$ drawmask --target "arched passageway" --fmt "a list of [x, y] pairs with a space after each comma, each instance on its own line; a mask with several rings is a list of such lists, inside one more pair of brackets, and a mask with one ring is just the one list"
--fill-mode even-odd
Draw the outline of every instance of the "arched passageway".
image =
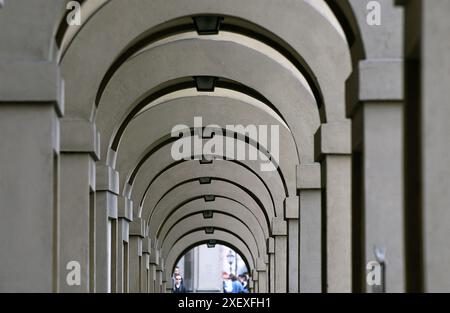
[[[81, 25], [68, 25], [67, 1], [43, 0], [39, 5], [22, 0], [14, 0], [0, 8], [0, 40], [9, 44], [0, 47], [0, 77], [12, 77], [0, 87], [0, 130], [6, 142], [1, 148], [2, 187], [0, 197], [6, 199], [6, 218], [0, 223], [0, 238], [19, 237], [17, 244], [3, 240], [10, 253], [1, 263], [0, 290], [72, 292], [167, 292], [174, 267], [181, 256], [194, 246], [219, 243], [238, 251], [247, 266], [253, 292], [377, 292], [365, 283], [366, 264], [374, 259], [388, 267], [382, 283], [384, 291], [398, 292], [448, 287], [425, 265], [442, 264], [425, 253], [433, 247], [430, 237], [415, 231], [417, 224], [427, 230], [438, 224], [431, 193], [406, 179], [435, 178], [421, 171], [422, 162], [409, 154], [423, 155], [425, 170], [437, 173], [422, 145], [405, 140], [404, 134], [419, 134], [429, 144], [430, 120], [423, 121], [424, 133], [420, 133], [420, 106], [404, 88], [420, 82], [404, 80], [404, 71], [418, 68], [405, 66], [405, 55], [418, 55], [409, 48], [415, 41], [403, 35], [414, 7], [407, 12], [393, 0], [379, 0], [383, 24], [375, 27], [368, 22], [369, 0], [226, 0], [100, 0], [78, 1]], [[80, 284], [67, 284], [68, 263], [78, 265]], [[412, 113], [404, 108], [408, 98], [418, 110]], [[412, 198], [420, 202], [423, 191], [425, 202], [406, 209]], [[34, 252], [34, 264], [24, 257], [24, 249]], [[409, 164], [415, 174], [404, 173]], [[412, 246], [411, 239], [424, 245]], [[421, 214], [432, 220], [421, 221]], [[439, 234], [448, 233], [443, 225]]]
[[[228, 245], [223, 245], [217, 241], [211, 242], [211, 240], [205, 244], [198, 245], [190, 247], [181, 253], [175, 262], [176, 266], [171, 266], [174, 268], [172, 277], [168, 281], [167, 286], [168, 292], [172, 292], [173, 288], [177, 286], [176, 278], [179, 273], [181, 280], [181, 284], [185, 287], [186, 292], [205, 293], [232, 293], [233, 280], [237, 281], [245, 288], [239, 293], [247, 293], [260, 292], [254, 288], [258, 288], [258, 282], [252, 280], [248, 266], [249, 262], [243, 257], [239, 251], [235, 251], [234, 248]], [[235, 294], [237, 289], [235, 286]]]

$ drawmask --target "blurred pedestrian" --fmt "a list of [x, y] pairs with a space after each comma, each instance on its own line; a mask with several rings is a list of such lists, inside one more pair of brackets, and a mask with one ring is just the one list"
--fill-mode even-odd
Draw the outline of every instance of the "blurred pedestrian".
[[237, 277], [235, 275], [231, 274], [230, 273], [230, 278], [232, 282], [232, 293], [244, 293], [244, 289], [242, 285], [239, 281]]
[[238, 279], [241, 284], [243, 288], [243, 292], [245, 293], [249, 293], [248, 282], [246, 275], [243, 274], [238, 276]]
[[226, 293], [232, 293], [233, 289], [232, 282], [230, 278], [230, 276], [227, 272], [223, 272], [223, 292]]
[[180, 274], [176, 275], [175, 276], [175, 283], [172, 290], [172, 293], [186, 293], [186, 289], [183, 284], [182, 282], [182, 278]]
[[[176, 276], [179, 275], [181, 276], [180, 268], [177, 266], [176, 266], [173, 273], [172, 278], [172, 290], [174, 287], [176, 282], [175, 279]], [[184, 281], [182, 277], [181, 280], [181, 282], [184, 286]]]

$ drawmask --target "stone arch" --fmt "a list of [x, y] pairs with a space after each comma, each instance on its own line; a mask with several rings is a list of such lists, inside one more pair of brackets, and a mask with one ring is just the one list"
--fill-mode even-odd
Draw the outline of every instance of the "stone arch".
[[254, 260], [252, 255], [242, 240], [238, 237], [228, 232], [218, 230], [213, 234], [205, 234], [204, 231], [198, 231], [187, 234], [179, 240], [177, 242], [164, 257], [166, 261], [166, 268], [165, 275], [166, 281], [170, 281], [171, 274], [170, 270], [174, 268], [177, 260], [188, 250], [197, 245], [210, 242], [210, 240], [214, 240], [218, 243], [221, 243], [232, 248], [240, 254], [246, 261], [247, 267], [251, 270], [256, 268], [256, 260]]
[[243, 205], [249, 208], [254, 212], [262, 212], [265, 217], [267, 225], [271, 225], [271, 222], [274, 216], [271, 212], [267, 212], [257, 200], [238, 187], [229, 183], [220, 181], [211, 181], [211, 184], [201, 186], [204, 188], [199, 188], [199, 182], [188, 182], [178, 186], [165, 195], [165, 197], [158, 202], [152, 214], [146, 210], [143, 213], [142, 219], [148, 223], [150, 229], [158, 229], [165, 218], [166, 215], [193, 199], [201, 198], [209, 195], [212, 196], [220, 196], [238, 201]]
[[157, 243], [160, 245], [163, 257], [176, 242], [186, 234], [200, 229], [204, 231], [206, 227], [212, 227], [216, 230], [220, 230], [231, 233], [240, 238], [250, 250], [254, 259], [258, 259], [263, 257], [265, 253], [265, 242], [257, 242], [251, 231], [239, 220], [227, 215], [217, 214], [211, 219], [206, 220], [200, 215], [193, 215], [177, 222], [177, 227], [172, 228], [167, 234], [163, 241]]
[[[305, 162], [310, 162], [313, 158], [313, 136], [319, 125], [319, 113], [313, 97], [302, 84], [301, 79], [291, 70], [287, 69], [274, 59], [256, 50], [230, 41], [206, 40], [201, 37], [172, 42], [154, 47], [141, 53], [123, 65], [112, 79], [103, 96], [97, 115], [97, 126], [111, 141], [118, 126], [132, 111], [132, 107], [147, 105], [141, 101], [156, 93], [169, 82], [175, 83], [180, 78], [206, 74], [212, 76], [221, 77], [238, 82], [245, 86], [257, 91], [275, 107], [291, 129], [298, 148], [299, 157]], [[107, 147], [111, 147], [110, 141], [105, 141], [102, 146], [102, 155], [108, 153]], [[204, 58], [202, 54], [210, 54], [215, 56], [211, 61]], [[149, 76], [144, 74], [149, 71], [156, 74]], [[191, 62], [183, 62], [184, 58], [189, 58]], [[124, 87], [128, 92], [123, 96]], [[166, 66], [168, 61], [172, 66]], [[170, 62], [166, 57], [171, 56]], [[219, 58], [221, 62], [214, 62]], [[240, 97], [245, 99], [244, 94]], [[290, 95], [287, 99], [286, 93]]]
[[[314, 74], [322, 90], [325, 105], [330, 106], [327, 110], [328, 120], [342, 120], [345, 110], [343, 93], [334, 87], [336, 81], [344, 81], [350, 70], [350, 60], [346, 42], [328, 20], [312, 6], [305, 2], [291, 2], [287, 5], [265, 0], [265, 3], [251, 1], [222, 4], [220, 8], [215, 6], [220, 2], [208, 2], [207, 6], [198, 1], [194, 1], [188, 5], [179, 6], [174, 3], [173, 7], [165, 2], [157, 2], [153, 0], [151, 10], [148, 4], [137, 1], [133, 3], [128, 3], [123, 7], [121, 1], [112, 1], [106, 5], [82, 28], [73, 41], [62, 62], [63, 71], [69, 89], [68, 100], [75, 100], [68, 104], [68, 111], [75, 116], [90, 119], [93, 108], [85, 107], [83, 114], [82, 105], [93, 105], [95, 98], [95, 90], [99, 85], [103, 75], [107, 70], [108, 66], [132, 40], [129, 38], [137, 38], [148, 30], [165, 21], [188, 15], [203, 14], [221, 14], [240, 17], [269, 30], [278, 37], [283, 39], [308, 62], [309, 67]], [[102, 24], [109, 19], [117, 19], [114, 15], [119, 12], [122, 19], [132, 16], [135, 23], [125, 24], [118, 30], [113, 23]], [[79, 60], [88, 58], [96, 61], [95, 72], [86, 67], [82, 72], [71, 64], [80, 64]], [[90, 82], [87, 86], [80, 86], [83, 81], [82, 77], [96, 78], [97, 83]], [[78, 94], [86, 95], [90, 99], [83, 99], [71, 97], [71, 90], [77, 90]], [[304, 22], [317, 31], [313, 34], [301, 26]], [[279, 23], [279, 20], [292, 20], [289, 25]], [[111, 25], [103, 32], [97, 30], [102, 29], [103, 25]], [[265, 13], [268, 9], [272, 12], [269, 19]], [[95, 57], [99, 54], [98, 47], [101, 47], [101, 59]], [[104, 37], [98, 39], [97, 33], [102, 33]], [[342, 60], [338, 64], [334, 63], [335, 58]], [[154, 9], [164, 4], [160, 11]], [[137, 17], [145, 12], [145, 18]], [[291, 23], [299, 22], [298, 28]], [[113, 37], [107, 36], [108, 33], [115, 33]], [[326, 48], [318, 42], [328, 44]], [[335, 71], [330, 73], [329, 69], [334, 67]], [[92, 92], [88, 92], [89, 86], [93, 88]], [[158, 12], [156, 16], [151, 12]], [[318, 35], [322, 40], [317, 40]], [[90, 46], [93, 42], [97, 43]]]
[[[160, 175], [149, 187], [151, 189], [146, 196], [150, 200], [142, 204], [146, 209], [151, 211], [171, 190], [182, 184], [189, 182], [200, 181], [200, 183], [208, 184], [214, 181], [219, 181], [231, 183], [236, 186], [241, 186], [247, 190], [263, 204], [265, 208], [272, 211], [273, 216], [279, 216], [282, 214], [282, 202], [285, 198], [276, 197], [281, 203], [274, 204], [272, 193], [266, 188], [264, 184], [247, 171], [242, 171], [242, 167], [238, 166], [234, 163], [225, 161], [218, 160], [210, 164], [200, 164], [198, 161], [181, 163]], [[171, 182], [171, 179], [175, 174], [177, 178], [177, 182]], [[202, 177], [208, 180], [205, 182], [201, 182]], [[277, 205], [280, 210], [275, 210]]]
[[[163, 31], [173, 23], [192, 21], [191, 17], [206, 14], [220, 15], [226, 18], [222, 35], [227, 32], [258, 40], [278, 51], [294, 64], [300, 64], [319, 106], [321, 115], [314, 113], [319, 131], [308, 147], [307, 160], [301, 159], [295, 179], [300, 199], [290, 192], [284, 207], [290, 234], [294, 232], [299, 205], [302, 223], [308, 224], [307, 212], [316, 212], [302, 202], [322, 187], [324, 219], [320, 221], [326, 235], [324, 251], [329, 261], [339, 254], [339, 246], [348, 255], [348, 245], [330, 239], [348, 238], [349, 196], [349, 155], [355, 151], [362, 160], [358, 168], [371, 164], [359, 179], [361, 186], [375, 186], [378, 192], [396, 193], [394, 201], [377, 200], [366, 191], [352, 189], [363, 196], [367, 209], [366, 224], [376, 232], [368, 232], [366, 248], [379, 241], [389, 242], [389, 251], [399, 251], [403, 241], [401, 219], [402, 190], [401, 173], [395, 171], [403, 167], [402, 153], [392, 148], [404, 146], [399, 131], [403, 124], [401, 108], [403, 85], [402, 9], [394, 7], [394, 0], [381, 0], [384, 18], [383, 27], [369, 29], [365, 22], [364, 5], [368, 2], [357, 0], [295, 1], [251, 0], [245, 1], [231, 0], [225, 4], [218, 0], [185, 0], [180, 7], [181, 0], [169, 3], [159, 0], [144, 3], [134, 0], [89, 1], [82, 3], [88, 17], [83, 26], [57, 31], [67, 1], [46, 0], [38, 5], [17, 1], [7, 1], [1, 9], [0, 41], [9, 43], [1, 48], [2, 74], [11, 78], [0, 89], [3, 102], [39, 105], [39, 123], [53, 129], [46, 133], [46, 141], [38, 137], [40, 127], [30, 124], [26, 130], [36, 130], [36, 136], [47, 150], [43, 164], [58, 164], [58, 153], [62, 161], [62, 189], [51, 169], [47, 171], [42, 186], [35, 187], [43, 192], [53, 192], [56, 199], [61, 195], [62, 212], [77, 212], [76, 225], [90, 226], [90, 215], [86, 212], [92, 203], [91, 195], [96, 188], [105, 201], [119, 194], [113, 180], [100, 171], [96, 183], [94, 163], [98, 158], [95, 118], [114, 118], [100, 113], [107, 95], [101, 87], [111, 87], [122, 71], [148, 51], [128, 56], [108, 80], [104, 80], [113, 65], [132, 46], [143, 42], [149, 33]], [[62, 227], [62, 243], [67, 237], [76, 239], [77, 252], [88, 262], [84, 249], [91, 242], [87, 232]], [[347, 270], [339, 267], [329, 269], [329, 290], [348, 291], [348, 284], [342, 286], [332, 270], [341, 273], [340, 277], [347, 278]], [[199, 44], [220, 47], [216, 37], [185, 38], [193, 46]], [[179, 40], [165, 41], [158, 36], [157, 44], [150, 50], [169, 51], [168, 46], [182, 46]], [[401, 272], [403, 254], [390, 255], [391, 272]], [[248, 47], [234, 37], [224, 41], [234, 48], [250, 53]], [[122, 220], [133, 218], [122, 208], [123, 200], [118, 210], [111, 210], [111, 215]], [[347, 113], [344, 107], [344, 81], [350, 72], [350, 56], [355, 70], [347, 82]], [[403, 278], [399, 275], [389, 275], [389, 285], [401, 290]], [[32, 212], [38, 217], [48, 213], [53, 199]], [[63, 120], [63, 103], [60, 92], [67, 91], [67, 114]], [[353, 119], [353, 141], [349, 143], [350, 127], [345, 114]], [[133, 95], [127, 106], [134, 104], [148, 89]], [[258, 55], [269, 64], [281, 63], [266, 55]], [[114, 23], [119, 15], [136, 23]], [[69, 214], [65, 214], [61, 225], [76, 218]], [[53, 250], [47, 245], [41, 255], [51, 255]], [[116, 127], [121, 125], [110, 119], [107, 126]], [[59, 51], [52, 41], [62, 39]], [[262, 92], [270, 89], [262, 85], [254, 90]], [[339, 22], [331, 15], [325, 4], [330, 6]], [[46, 233], [39, 229], [36, 238], [42, 238]], [[102, 141], [111, 139], [101, 130]], [[26, 171], [23, 163], [14, 172]], [[339, 24], [343, 27], [348, 43], [343, 37]], [[107, 175], [118, 174], [107, 168]], [[59, 70], [66, 81], [65, 90]], [[47, 109], [57, 101], [56, 109]], [[378, 224], [386, 226], [384, 234]], [[281, 72], [284, 66], [273, 66]], [[349, 263], [339, 258], [338, 264]], [[383, 210], [394, 214], [379, 214]], [[81, 236], [69, 236], [79, 231]], [[57, 141], [61, 133], [61, 147]], [[54, 225], [48, 220], [44, 226]], [[394, 107], [395, 115], [388, 113]], [[382, 84], [370, 85], [380, 80]], [[393, 153], [386, 157], [386, 150]], [[377, 127], [386, 131], [377, 132]], [[72, 180], [75, 175], [81, 179]], [[345, 232], [335, 232], [346, 228]]]
[[206, 212], [211, 212], [213, 217], [215, 212], [222, 214], [227, 214], [241, 220], [244, 225], [259, 225], [254, 228], [256, 228], [258, 240], [262, 242], [269, 237], [269, 230], [266, 224], [262, 224], [255, 213], [251, 211], [246, 207], [234, 200], [218, 197], [216, 197], [213, 205], [208, 205], [208, 202], [204, 202], [204, 199], [196, 199], [185, 204], [172, 214], [166, 217], [162, 223], [163, 225], [157, 233], [153, 234], [149, 233], [150, 238], [151, 237], [157, 238], [158, 242], [160, 237], [164, 238], [169, 230], [179, 221], [183, 218], [195, 214], [203, 214], [204, 218], [211, 218], [208, 216], [205, 217]]
[[[277, 216], [275, 211], [270, 207], [266, 207], [265, 201], [260, 199], [257, 194], [255, 194], [249, 189], [244, 185], [240, 185], [239, 183], [234, 181], [221, 178], [212, 178], [210, 182], [207, 183], [207, 185], [213, 185], [210, 189], [214, 190], [217, 185], [231, 185], [237, 188], [241, 191], [247, 194], [262, 208], [265, 215], [268, 216]], [[183, 185], [193, 183], [193, 185], [198, 187], [197, 183], [203, 184], [200, 178], [190, 178], [186, 180], [182, 180], [178, 183], [174, 184], [170, 189], [166, 190], [164, 194], [156, 194], [155, 196], [158, 200], [154, 202], [153, 210], [151, 209], [145, 210], [146, 215], [151, 218], [155, 215], [158, 216], [157, 210], [163, 206], [164, 206], [167, 201], [167, 197], [171, 196], [174, 191], [179, 189], [183, 189]], [[207, 189], [206, 185], [203, 185], [202, 191]]]
[[[142, 166], [133, 181], [133, 188], [130, 185], [131, 193], [126, 193], [128, 197], [139, 203], [139, 211], [136, 211], [136, 216], [140, 216], [139, 212], [142, 208], [142, 204], [150, 183], [161, 173], [160, 168], [164, 170], [176, 165], [179, 163], [173, 163], [173, 161], [165, 157], [170, 153], [170, 146], [166, 145], [150, 156]], [[236, 165], [223, 165], [225, 166], [240, 167], [244, 170], [249, 171], [255, 175], [258, 176], [260, 181], [263, 182], [272, 193], [274, 198], [283, 196], [286, 197], [287, 193], [281, 177], [273, 172], [259, 172], [259, 166], [253, 162], [244, 160], [242, 161], [230, 161], [225, 163], [233, 163]], [[197, 160], [187, 161], [188, 162], [200, 162]], [[203, 164], [203, 166], [208, 166], [208, 164]], [[137, 210], [138, 206], [135, 207]]]
[[[212, 124], [221, 126], [227, 123], [228, 108], [233, 111], [234, 121], [237, 125], [251, 125], [252, 117], [265, 125], [276, 125], [271, 118], [258, 114], [258, 110], [251, 110], [242, 102], [225, 98], [211, 96], [197, 96], [199, 97], [182, 98], [164, 103], [158, 107], [143, 113], [131, 121], [125, 132], [122, 146], [117, 152], [117, 161], [116, 168], [123, 177], [131, 172], [147, 156], [149, 151], [154, 151], [155, 147], [160, 147], [160, 138], [166, 137], [170, 138], [170, 132], [173, 126], [179, 124], [191, 127], [195, 126], [192, 116], [199, 110], [202, 110], [203, 126]], [[295, 193], [295, 174], [293, 170], [298, 163], [295, 145], [292, 141], [290, 133], [281, 126], [279, 131], [280, 137], [279, 148], [272, 143], [268, 150], [260, 142], [261, 151], [270, 150], [273, 146], [283, 152], [273, 160], [277, 159], [291, 193]], [[121, 190], [126, 182], [125, 178], [121, 184]], [[231, 137], [231, 133], [227, 133], [227, 137]], [[267, 135], [271, 136], [271, 129]], [[237, 134], [249, 136], [245, 133]], [[165, 121], [157, 124], [156, 121]], [[227, 140], [224, 136], [222, 142]], [[155, 125], [154, 128], [147, 125]], [[217, 138], [223, 137], [218, 134]]]

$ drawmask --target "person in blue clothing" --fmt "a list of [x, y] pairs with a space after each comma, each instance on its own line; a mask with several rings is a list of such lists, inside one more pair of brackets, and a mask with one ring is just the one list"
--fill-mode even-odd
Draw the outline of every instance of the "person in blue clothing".
[[237, 278], [234, 274], [230, 274], [232, 283], [232, 293], [246, 293], [246, 291], [239, 280]]
[[245, 274], [239, 275], [238, 278], [239, 282], [242, 284], [244, 291], [244, 293], [249, 293], [248, 279], [247, 274], [246, 272]]

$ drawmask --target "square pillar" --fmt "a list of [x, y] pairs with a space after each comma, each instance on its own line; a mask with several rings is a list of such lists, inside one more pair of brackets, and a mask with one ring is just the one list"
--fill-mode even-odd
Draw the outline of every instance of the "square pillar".
[[281, 218], [272, 218], [272, 234], [274, 237], [274, 249], [275, 259], [274, 257], [275, 265], [274, 269], [275, 271], [275, 278], [274, 292], [279, 293], [286, 293], [287, 289], [287, 223]]
[[[156, 287], [155, 289], [156, 283], [156, 264], [152, 264], [150, 261], [149, 268], [149, 293], [156, 293]], [[150, 258], [151, 260], [151, 257]]]
[[61, 122], [60, 134], [61, 138], [60, 215], [60, 272], [59, 287], [61, 292], [95, 292], [95, 209], [95, 162], [99, 157], [99, 137], [94, 124], [84, 120], [64, 118]]
[[316, 160], [321, 162], [322, 178], [322, 186], [325, 190], [324, 195], [325, 199], [322, 203], [322, 228], [324, 235], [322, 249], [322, 263], [324, 276], [322, 276], [322, 292], [329, 292], [348, 293], [352, 291], [352, 254], [351, 183], [351, 122], [345, 121], [322, 124], [315, 136], [315, 152]]
[[116, 267], [117, 283], [117, 293], [128, 293], [129, 291], [129, 225], [132, 221], [132, 214], [133, 210], [131, 201], [129, 199], [119, 196], [118, 199], [118, 227], [117, 250], [117, 263]]
[[[348, 84], [359, 91], [358, 97], [350, 100], [352, 105], [350, 113], [355, 121], [353, 125], [354, 131], [353, 149], [356, 156], [360, 153], [360, 161], [355, 161], [355, 175], [360, 175], [359, 179], [355, 176], [361, 186], [356, 186], [362, 194], [356, 201], [354, 208], [355, 226], [355, 236], [360, 237], [353, 240], [361, 241], [355, 247], [356, 251], [361, 251], [360, 255], [354, 260], [359, 268], [355, 268], [355, 274], [359, 277], [355, 287], [357, 292], [363, 291], [372, 292], [383, 290], [387, 292], [405, 292], [404, 205], [404, 157], [403, 153], [404, 143], [403, 80], [403, 59], [366, 60], [359, 62], [357, 69], [349, 79]], [[382, 285], [375, 288], [366, 285], [366, 265], [372, 261], [376, 261], [384, 264], [385, 273]], [[382, 250], [383, 260], [379, 259]]]
[[163, 280], [162, 282], [163, 276], [163, 271], [161, 266], [156, 266], [156, 285], [155, 292], [158, 293], [163, 293]]
[[142, 260], [142, 237], [135, 235], [130, 234], [129, 241], [129, 287], [130, 285], [129, 293], [139, 293], [141, 284], [140, 279]]
[[58, 240], [59, 203], [58, 199], [59, 177], [59, 117], [63, 115], [64, 106], [59, 69], [57, 64], [41, 60], [34, 62], [13, 61], [15, 59], [0, 60], [0, 134], [0, 174], [0, 211], [3, 215], [0, 219], [0, 247], [2, 254], [0, 261], [0, 292], [58, 292], [58, 281], [57, 277], [59, 265]]
[[142, 254], [142, 240], [144, 237], [144, 221], [140, 218], [134, 220], [130, 225], [130, 235], [129, 239], [130, 255], [130, 264], [129, 269], [130, 277], [130, 293], [139, 293], [141, 290], [141, 278]]
[[141, 293], [149, 293], [150, 291], [150, 261], [151, 245], [151, 241], [149, 237], [146, 237], [142, 239], [142, 245], [141, 272], [140, 277], [141, 275]]
[[288, 293], [299, 293], [299, 246], [300, 242], [299, 231], [299, 200], [298, 196], [291, 196], [285, 199], [284, 203], [285, 217], [287, 221], [288, 245], [288, 268], [287, 275]]
[[297, 169], [297, 188], [299, 196], [300, 206], [300, 266], [299, 278], [300, 284], [300, 292], [305, 293], [322, 293], [322, 287], [322, 223], [321, 214], [322, 209], [321, 172], [321, 168], [319, 163], [300, 165]]
[[275, 241], [273, 237], [269, 237], [267, 240], [268, 265], [268, 276], [267, 274], [268, 282], [268, 292], [273, 293], [275, 293]]
[[253, 269], [251, 273], [251, 278], [250, 278], [252, 282], [253, 286], [253, 288], [252, 292], [257, 293], [259, 293], [258, 282], [258, 271], [255, 269]]
[[157, 277], [157, 266], [158, 268], [160, 261], [159, 252], [160, 251], [155, 248], [157, 245], [156, 241], [152, 240], [151, 239], [151, 244], [152, 246], [150, 256], [150, 292], [153, 293], [159, 293], [159, 289]]
[[110, 167], [98, 162], [96, 163], [96, 218], [95, 216], [96, 223], [96, 292], [104, 293], [109, 292], [115, 292], [116, 281], [116, 275], [112, 275], [115, 265], [111, 264], [116, 261], [116, 248], [113, 248], [117, 241], [115, 237], [117, 233], [116, 227], [118, 214], [117, 201], [117, 197], [119, 193], [119, 178], [118, 173]]
[[448, 38], [450, 30], [450, 2], [443, 0], [430, 1], [418, 0], [398, 0], [396, 2], [405, 6], [406, 22], [405, 55], [407, 59], [405, 70], [406, 122], [412, 121], [406, 126], [406, 138], [415, 138], [407, 142], [407, 188], [406, 192], [407, 260], [408, 284], [408, 292], [450, 292], [450, 274], [448, 267], [450, 256], [450, 248], [448, 242], [450, 235], [450, 192], [450, 157], [449, 138], [450, 128], [449, 123], [450, 111], [448, 103], [450, 98], [450, 59], [449, 55], [450, 45]]
[[421, 82], [422, 101], [421, 106], [421, 140], [422, 144], [421, 151], [422, 164], [421, 175], [423, 183], [422, 188], [423, 230], [424, 292], [450, 292], [450, 274], [448, 267], [450, 256], [450, 248], [448, 242], [450, 235], [450, 151], [449, 140], [450, 128], [449, 124], [450, 112], [448, 103], [450, 98], [450, 61], [449, 54], [450, 46], [447, 38], [450, 31], [450, 21], [448, 17], [450, 13], [450, 2], [442, 0], [432, 2], [422, 0], [422, 16], [421, 69], [422, 73]]
[[258, 290], [259, 293], [268, 293], [270, 288], [269, 286], [268, 275], [270, 266], [269, 263], [269, 259], [266, 260], [266, 261], [262, 259], [258, 259], [257, 262], [256, 267], [256, 271], [255, 273], [258, 280], [257, 282]]

